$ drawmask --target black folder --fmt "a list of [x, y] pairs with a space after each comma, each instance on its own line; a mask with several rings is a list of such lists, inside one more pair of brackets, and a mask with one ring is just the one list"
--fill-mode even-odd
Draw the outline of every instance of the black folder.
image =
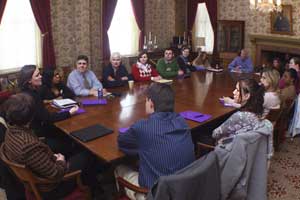
[[89, 141], [105, 135], [109, 134], [113, 132], [113, 130], [105, 127], [99, 124], [96, 124], [91, 126], [75, 131], [71, 132], [70, 134], [80, 140], [84, 142], [88, 142]]

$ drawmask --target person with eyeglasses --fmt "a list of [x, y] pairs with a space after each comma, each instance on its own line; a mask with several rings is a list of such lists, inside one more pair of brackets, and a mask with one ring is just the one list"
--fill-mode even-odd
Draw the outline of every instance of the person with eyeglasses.
[[42, 85], [40, 89], [40, 95], [44, 103], [51, 103], [53, 99], [68, 98], [74, 99], [75, 95], [71, 89], [66, 86], [63, 82], [63, 71], [59, 68], [55, 69], [48, 69], [50, 68], [43, 70], [42, 79]]
[[97, 78], [94, 72], [88, 69], [88, 57], [85, 55], [79, 55], [77, 59], [77, 67], [69, 74], [67, 82], [67, 86], [78, 96], [90, 96], [88, 95], [98, 96], [98, 90], [103, 88], [102, 84], [100, 82]]

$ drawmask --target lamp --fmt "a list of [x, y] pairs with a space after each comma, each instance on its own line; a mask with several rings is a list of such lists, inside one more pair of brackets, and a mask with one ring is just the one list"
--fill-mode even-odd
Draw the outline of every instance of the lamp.
[[201, 47], [205, 47], [206, 43], [205, 45], [205, 37], [196, 37], [195, 42], [195, 46], [198, 51], [202, 49]]
[[250, 5], [251, 9], [253, 9], [257, 10], [261, 12], [265, 12], [266, 13], [274, 11], [280, 12], [282, 9], [281, 4], [281, 0], [250, 0]]

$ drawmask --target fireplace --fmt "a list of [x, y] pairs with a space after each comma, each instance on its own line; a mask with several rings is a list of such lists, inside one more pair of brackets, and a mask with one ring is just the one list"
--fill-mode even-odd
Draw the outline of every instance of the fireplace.
[[256, 35], [250, 35], [250, 39], [252, 46], [252, 50], [254, 61], [255, 66], [270, 65], [272, 64], [272, 60], [277, 57], [280, 58], [281, 62], [284, 64], [291, 58], [295, 56], [299, 56], [300, 58], [300, 40], [298, 39], [289, 38], [280, 36], [276, 36], [270, 35], [271, 36], [263, 35], [258, 35], [254, 34]]

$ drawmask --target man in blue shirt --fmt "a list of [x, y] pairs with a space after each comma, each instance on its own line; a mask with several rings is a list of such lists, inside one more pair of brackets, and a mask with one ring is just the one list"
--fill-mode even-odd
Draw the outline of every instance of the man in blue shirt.
[[253, 72], [253, 65], [251, 60], [249, 56], [248, 58], [248, 51], [246, 49], [242, 49], [240, 55], [235, 58], [229, 65], [228, 67], [230, 72], [245, 73], [249, 73]]
[[67, 82], [67, 86], [71, 89], [72, 89], [74, 93], [78, 96], [90, 96], [88, 95], [98, 96], [98, 90], [103, 88], [101, 83], [99, 81], [96, 76], [92, 71], [88, 69], [88, 57], [84, 55], [80, 55], [77, 59], [77, 67], [69, 74]]
[[[134, 124], [124, 133], [120, 133], [118, 139], [119, 148], [125, 153], [131, 155], [139, 155], [139, 172], [134, 171], [130, 167], [122, 166], [118, 166], [115, 171], [116, 176], [122, 177], [135, 185], [145, 187], [150, 189], [154, 183], [160, 176], [172, 174], [190, 164], [195, 160], [194, 152], [194, 148], [189, 127], [183, 117], [174, 112], [174, 93], [171, 87], [165, 84], [154, 83], [148, 88], [145, 106], [146, 108], [146, 113], [149, 114], [149, 118], [140, 120]], [[135, 194], [131, 191], [126, 191], [128, 196], [132, 197], [132, 200], [136, 198]]]

